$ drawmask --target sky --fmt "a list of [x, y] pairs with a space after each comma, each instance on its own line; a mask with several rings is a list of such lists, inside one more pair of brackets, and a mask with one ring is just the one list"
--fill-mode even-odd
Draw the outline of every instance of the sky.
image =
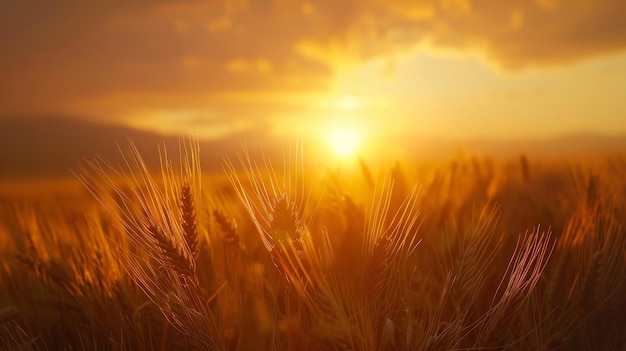
[[24, 0], [0, 2], [0, 118], [40, 115], [62, 115], [121, 124], [169, 134], [190, 133], [208, 139], [254, 130], [283, 134], [327, 133], [343, 128], [365, 135], [423, 135], [450, 138], [496, 138], [547, 137], [579, 133], [626, 134], [626, 0], [317, 0], [311, 1], [265, 0], [166, 1], [162, 0]]

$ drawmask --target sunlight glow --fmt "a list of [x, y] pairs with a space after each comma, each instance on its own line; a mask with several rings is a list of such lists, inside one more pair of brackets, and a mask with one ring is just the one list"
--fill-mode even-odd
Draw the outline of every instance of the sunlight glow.
[[349, 95], [339, 97], [336, 101], [336, 105], [338, 109], [345, 111], [350, 111], [354, 110], [358, 108], [362, 105], [362, 102], [357, 98], [353, 96]]
[[355, 130], [347, 128], [339, 128], [332, 131], [329, 135], [329, 143], [330, 147], [335, 154], [342, 157], [347, 157], [355, 155], [359, 148], [359, 142], [360, 144], [359, 136]]

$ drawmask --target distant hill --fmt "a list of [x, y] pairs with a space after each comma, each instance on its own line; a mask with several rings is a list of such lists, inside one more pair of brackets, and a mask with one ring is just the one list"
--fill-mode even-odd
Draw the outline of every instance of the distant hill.
[[626, 135], [608, 136], [593, 134], [575, 134], [558, 137], [550, 138], [509, 139], [479, 138], [460, 141], [435, 139], [427, 137], [422, 138], [414, 136], [397, 137], [395, 141], [409, 147], [405, 147], [405, 155], [410, 158], [435, 157], [449, 157], [455, 153], [460, 152], [498, 157], [514, 156], [522, 153], [532, 157], [565, 157], [575, 155], [590, 155], [602, 153], [621, 152], [626, 152]]
[[[81, 160], [98, 158], [117, 164], [123, 161], [120, 150], [128, 151], [129, 139], [137, 146], [148, 165], [156, 169], [159, 165], [158, 147], [165, 146], [172, 157], [177, 155], [181, 138], [142, 131], [122, 126], [106, 124], [99, 124], [79, 119], [59, 116], [41, 116], [7, 119], [0, 119], [0, 178], [26, 178], [46, 176], [68, 176]], [[249, 133], [230, 136], [224, 139], [201, 143], [201, 163], [205, 169], [214, 170], [221, 169], [222, 161], [226, 153], [231, 153], [241, 148], [241, 141], [259, 139], [258, 134]], [[268, 152], [272, 149], [272, 141], [261, 141]]]
[[486, 152], [490, 151], [495, 154], [505, 155], [513, 153], [524, 153], [533, 156], [562, 156], [586, 154], [593, 154], [607, 152], [626, 151], [626, 136], [622, 135], [616, 136], [606, 136], [594, 134], [573, 134], [558, 137], [522, 140], [506, 141], [491, 141], [487, 140], [474, 142], [474, 146], [477, 152]]
[[[0, 179], [45, 177], [54, 176], [60, 177], [69, 176], [81, 160], [99, 157], [114, 164], [122, 163], [120, 149], [126, 150], [130, 139], [137, 146], [148, 165], [156, 169], [159, 165], [158, 146], [165, 146], [171, 156], [175, 156], [179, 148], [180, 138], [142, 131], [122, 126], [107, 124], [99, 124], [82, 119], [59, 116], [41, 116], [6, 119], [0, 119]], [[532, 156], [550, 155], [548, 156], [613, 151], [626, 151], [626, 136], [607, 137], [595, 135], [576, 135], [551, 139], [505, 140], [476, 139], [462, 142], [439, 140], [408, 135], [393, 138], [393, 142], [402, 146], [405, 151], [403, 155], [410, 159], [418, 159], [424, 157], [449, 157], [458, 151], [496, 156], [516, 155], [522, 153]], [[244, 140], [248, 145], [251, 153], [259, 153], [261, 144], [265, 154], [281, 153], [281, 146], [288, 145], [292, 140], [278, 139], [258, 130], [253, 130], [220, 139], [201, 143], [201, 163], [204, 169], [215, 171], [221, 169], [224, 156], [239, 151]]]

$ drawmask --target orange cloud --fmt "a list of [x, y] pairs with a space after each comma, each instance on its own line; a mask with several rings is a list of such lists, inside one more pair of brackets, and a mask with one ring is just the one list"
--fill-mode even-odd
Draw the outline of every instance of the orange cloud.
[[349, 2], [352, 6], [343, 5], [342, 10], [335, 9], [330, 2], [321, 0], [316, 8], [324, 10], [319, 21], [332, 31], [318, 31], [300, 41], [307, 43], [307, 47], [297, 46], [299, 52], [308, 57], [318, 57], [325, 52], [332, 54], [341, 51], [344, 57], [361, 60], [413, 47], [426, 41], [436, 48], [463, 50], [470, 48], [481, 51], [495, 63], [506, 69], [516, 69], [532, 66], [565, 64], [600, 55], [623, 51], [626, 47], [626, 23], [621, 19], [626, 11], [626, 2], [619, 0], [575, 0], [567, 1], [551, 0], [499, 1], [487, 3], [469, 0], [405, 1], [375, 1]]
[[120, 92], [157, 96], [170, 95], [190, 96], [209, 95], [222, 91], [250, 91], [299, 92], [322, 91], [331, 86], [337, 68], [415, 48], [423, 43], [446, 50], [479, 50], [498, 66], [513, 70], [530, 66], [559, 65], [599, 55], [621, 51], [626, 48], [626, 0], [533, 0], [480, 2], [473, 0], [313, 0], [302, 2], [288, 0], [258, 1], [251, 0], [189, 1], [142, 0], [130, 2], [58, 0], [9, 1], [1, 7], [0, 42], [3, 52], [0, 62], [0, 115], [28, 111], [62, 110], [76, 101], [96, 101], [99, 96], [110, 96]]
[[620, 19], [626, 10], [626, 3], [618, 0], [572, 0], [567, 2], [552, 0], [537, 0], [516, 2], [495, 2], [480, 7], [476, 6], [469, 18], [460, 19], [441, 11], [438, 16], [438, 21], [445, 30], [434, 30], [430, 35], [435, 44], [448, 48], [474, 46], [485, 52], [492, 60], [504, 68], [515, 69], [531, 66], [564, 64], [599, 55], [622, 51], [626, 48], [626, 24]]
[[229, 72], [236, 73], [259, 73], [268, 74], [272, 72], [273, 68], [272, 64], [268, 60], [261, 58], [256, 59], [257, 60], [235, 59], [227, 62], [226, 68]]

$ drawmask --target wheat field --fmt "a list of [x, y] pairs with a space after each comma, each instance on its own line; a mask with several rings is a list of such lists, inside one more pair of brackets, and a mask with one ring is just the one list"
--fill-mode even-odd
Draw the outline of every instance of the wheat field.
[[63, 195], [5, 196], [0, 204], [0, 350], [572, 350], [624, 350], [626, 344], [626, 156], [606, 155], [591, 158], [543, 159], [524, 156], [497, 159], [464, 154], [442, 163], [399, 162], [375, 168], [362, 159], [356, 174], [306, 167], [307, 151], [299, 142], [281, 157], [255, 157], [245, 150], [226, 157], [221, 174], [202, 173], [202, 157], [195, 142], [188, 142], [178, 150], [161, 151], [161, 170], [148, 169], [132, 143], [125, 152], [125, 163], [116, 166], [97, 159], [84, 161], [73, 170], [80, 185]]

